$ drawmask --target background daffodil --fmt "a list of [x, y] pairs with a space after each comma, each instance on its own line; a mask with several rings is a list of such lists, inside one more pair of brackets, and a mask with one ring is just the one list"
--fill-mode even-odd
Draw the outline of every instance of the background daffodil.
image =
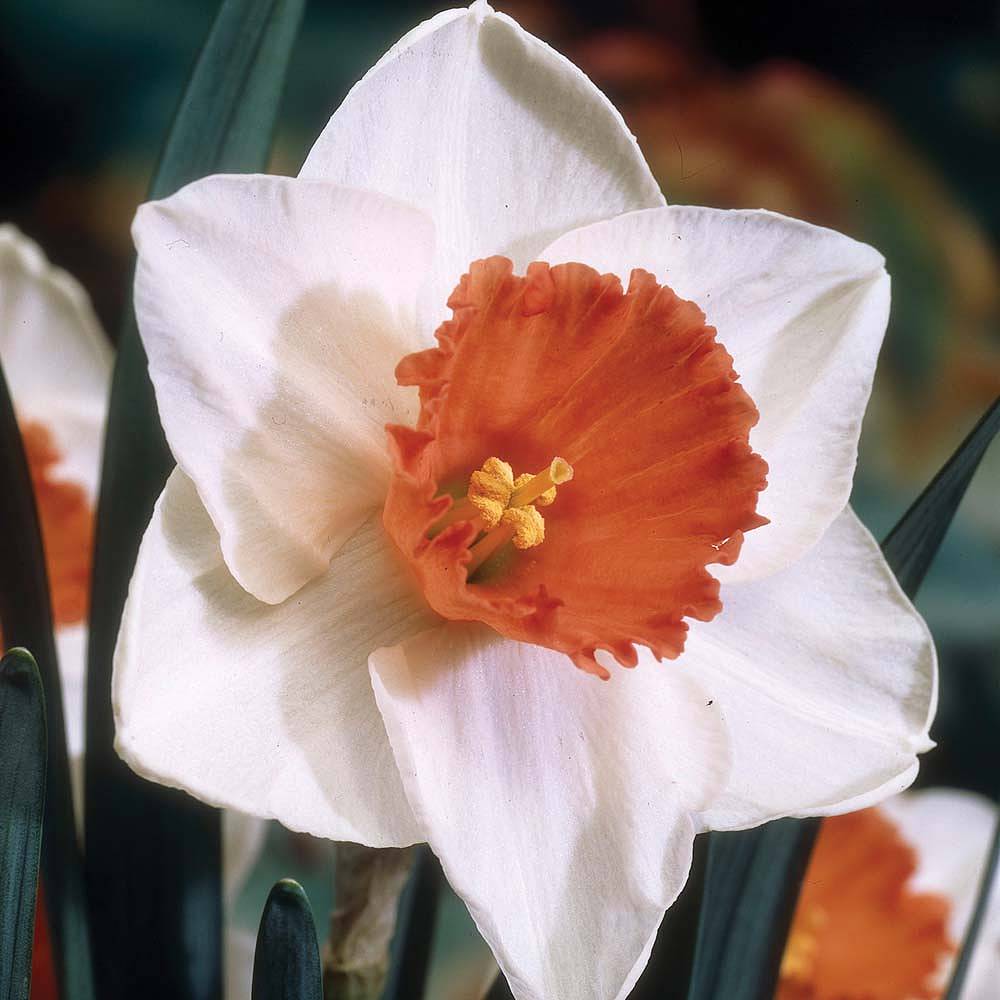
[[[0, 227], [0, 362], [10, 383], [32, 481], [44, 545], [51, 594], [77, 829], [83, 826], [82, 798], [87, 630], [94, 514], [113, 357], [110, 345], [95, 316], [85, 291], [70, 274], [50, 264], [39, 247], [8, 223]], [[255, 817], [230, 811], [224, 816], [223, 855], [226, 902], [231, 907], [262, 847], [266, 825]], [[248, 996], [254, 940], [230, 927], [227, 932], [227, 996]], [[36, 965], [32, 995], [42, 998], [57, 995], [48, 950], [45, 910], [36, 921], [36, 956], [49, 956]]]
[[[936, 787], [903, 793], [867, 810], [828, 819], [824, 823], [805, 878], [782, 965], [776, 1000], [897, 1000], [904, 997], [936, 1000], [945, 995], [953, 969], [955, 954], [966, 933], [984, 870], [997, 812], [990, 801], [972, 792]], [[962, 996], [972, 1000], [988, 1000], [995, 994], [1000, 972], [1000, 904], [994, 886], [978, 946], [972, 956]]]

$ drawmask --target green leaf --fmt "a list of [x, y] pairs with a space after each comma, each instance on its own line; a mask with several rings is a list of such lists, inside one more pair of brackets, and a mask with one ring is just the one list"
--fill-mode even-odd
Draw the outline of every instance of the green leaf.
[[998, 398], [886, 538], [882, 545], [885, 556], [906, 593], [912, 598], [921, 585], [973, 476], [991, 442], [1000, 430], [1000, 398]]
[[421, 845], [409, 881], [401, 897], [397, 922], [397, 934], [393, 943], [390, 968], [383, 1000], [421, 1000], [424, 995], [433, 942], [442, 875], [438, 861], [426, 845]]
[[258, 932], [253, 969], [252, 1000], [323, 1000], [322, 979], [316, 932], [308, 899], [302, 887], [294, 880], [284, 879], [274, 885], [266, 902]]
[[[773, 995], [785, 942], [819, 822], [787, 819], [747, 831], [710, 834], [709, 859], [701, 911], [689, 1000], [769, 1000]], [[913, 598], [922, 583], [983, 454], [1000, 429], [1000, 400], [996, 401], [883, 542], [883, 552], [907, 594]]]
[[41, 678], [35, 661], [26, 650], [14, 648], [0, 660], [0, 943], [0, 999], [5, 1000], [27, 1000], [29, 995], [36, 893], [41, 845], [46, 776], [46, 720]]
[[747, 831], [710, 833], [708, 862], [689, 997], [699, 1000], [770, 1000], [800, 888], [820, 821], [784, 819]]
[[[220, 814], [188, 797], [136, 778], [113, 752], [114, 727], [110, 696], [113, 652], [128, 585], [140, 541], [156, 499], [173, 464], [161, 430], [131, 305], [123, 326], [113, 380], [98, 517], [88, 674], [86, 779], [87, 883], [92, 910], [96, 976], [102, 1000], [213, 1000], [221, 994]], [[266, 166], [285, 73], [305, 0], [225, 0], [185, 90], [151, 187], [151, 198], [164, 197], [190, 181], [214, 172], [254, 172]]]
[[34, 651], [45, 698], [48, 721], [45, 809], [45, 835], [42, 842], [42, 875], [56, 978], [63, 994], [77, 1000], [91, 1000], [93, 989], [83, 871], [74, 817], [61, 689], [53, 633], [49, 587], [34, 493], [20, 433], [5, 379], [0, 371], [0, 521], [0, 621], [6, 646], [23, 646]]

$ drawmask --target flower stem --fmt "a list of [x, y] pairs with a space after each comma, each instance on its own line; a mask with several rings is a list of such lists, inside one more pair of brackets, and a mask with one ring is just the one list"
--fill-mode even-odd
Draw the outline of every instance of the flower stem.
[[338, 1000], [378, 1000], [382, 995], [389, 969], [390, 945], [395, 929], [399, 899], [416, 858], [416, 848], [397, 848], [377, 849], [348, 843], [336, 844], [335, 875], [335, 909], [331, 915], [329, 937], [323, 953], [324, 996]]

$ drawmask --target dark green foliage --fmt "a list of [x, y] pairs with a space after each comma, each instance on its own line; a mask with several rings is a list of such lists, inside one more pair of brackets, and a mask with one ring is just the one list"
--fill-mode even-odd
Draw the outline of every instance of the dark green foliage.
[[315, 929], [312, 914], [306, 894], [299, 884], [289, 879], [283, 879], [274, 885], [268, 897], [259, 926], [253, 969], [252, 1000], [323, 1000], [322, 977]]
[[820, 821], [784, 819], [749, 831], [710, 833], [705, 889], [701, 909], [696, 953], [689, 997], [721, 1000], [770, 1000], [800, 888]]
[[0, 620], [5, 645], [30, 648], [37, 659], [48, 717], [45, 810], [45, 834], [42, 844], [42, 869], [56, 977], [65, 995], [76, 1000], [89, 1000], [93, 993], [82, 863], [75, 828], [60, 681], [55, 650], [47, 571], [31, 479], [7, 384], [0, 372], [0, 576]]
[[[112, 388], [97, 529], [88, 682], [86, 776], [87, 884], [92, 913], [96, 976], [101, 1000], [214, 1000], [221, 995], [221, 926], [219, 813], [182, 794], [139, 779], [118, 759], [113, 750], [114, 727], [109, 695], [117, 630], [139, 544], [154, 503], [173, 464], [161, 430], [131, 306], [121, 334]], [[266, 165], [286, 68], [305, 0], [225, 0], [187, 86], [151, 186], [151, 198], [165, 197], [190, 181], [213, 172], [258, 171]]]
[[424, 996], [434, 934], [438, 899], [442, 875], [439, 863], [429, 849], [425, 846], [420, 848], [410, 879], [400, 901], [397, 940], [394, 944], [391, 967], [383, 1000], [421, 1000]]
[[991, 407], [890, 533], [883, 543], [883, 552], [905, 591], [911, 598], [916, 594], [934, 558], [955, 513], [982, 458], [993, 439], [1000, 430], [1000, 398]]
[[46, 775], [46, 720], [41, 678], [35, 661], [26, 650], [14, 648], [0, 660], [0, 785], [0, 962], [0, 1000], [27, 1000], [29, 993], [36, 892], [41, 847]]

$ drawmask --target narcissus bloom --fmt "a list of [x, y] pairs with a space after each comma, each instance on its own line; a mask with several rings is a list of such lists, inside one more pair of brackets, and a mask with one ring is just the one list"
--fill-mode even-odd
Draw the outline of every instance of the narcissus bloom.
[[912, 781], [935, 702], [935, 658], [929, 635], [848, 504], [859, 429], [888, 312], [889, 284], [879, 253], [840, 235], [768, 213], [667, 207], [622, 117], [573, 65], [484, 4], [441, 14], [409, 33], [350, 91], [296, 177], [212, 176], [138, 212], [136, 308], [164, 427], [177, 462], [140, 549], [118, 645], [114, 694], [120, 754], [142, 775], [320, 836], [386, 847], [428, 840], [520, 998], [624, 997], [641, 971], [661, 917], [684, 884], [697, 831], [749, 827], [777, 816], [843, 812], [878, 800]]
[[[84, 741], [86, 619], [88, 611], [93, 529], [106, 403], [111, 370], [111, 351], [83, 289], [66, 273], [51, 266], [38, 247], [10, 224], [0, 225], [0, 359], [15, 411], [32, 482], [46, 560], [74, 800], [78, 821], [82, 814], [82, 756]], [[44, 887], [39, 887], [32, 962], [32, 996], [38, 1000], [58, 996], [46, 914]]]
[[[50, 264], [38, 246], [9, 224], [0, 225], [0, 359], [14, 405], [33, 484], [46, 557], [76, 813], [81, 826], [87, 629], [93, 537], [105, 422], [113, 354], [84, 290], [72, 276]], [[230, 908], [262, 847], [266, 827], [255, 817], [228, 812], [224, 815], [224, 883]], [[40, 892], [33, 962], [32, 997], [57, 996], [45, 918], [44, 893]], [[253, 950], [232, 927], [227, 938], [227, 996], [247, 997]]]
[[67, 748], [71, 758], [79, 759], [83, 749], [84, 679], [94, 514], [100, 470], [105, 417], [112, 362], [112, 351], [82, 287], [67, 273], [50, 265], [39, 248], [11, 225], [0, 225], [0, 356], [22, 437], [34, 488], [47, 565], [67, 731]]
[[[825, 820], [808, 870], [782, 965], [776, 1000], [940, 1000], [949, 981], [957, 944], [963, 940], [979, 887], [996, 816], [996, 806], [975, 794], [949, 789], [931, 789], [897, 796], [877, 807]], [[1000, 901], [994, 890], [962, 994], [968, 1000], [991, 1000], [1000, 978]]]

